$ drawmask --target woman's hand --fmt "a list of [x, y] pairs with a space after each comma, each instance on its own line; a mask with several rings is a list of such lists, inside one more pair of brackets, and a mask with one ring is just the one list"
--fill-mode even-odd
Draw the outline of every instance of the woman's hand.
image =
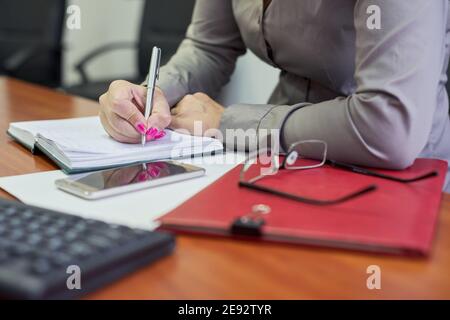
[[172, 116], [171, 128], [178, 131], [188, 131], [191, 135], [205, 136], [214, 136], [219, 127], [222, 115], [224, 111], [224, 107], [219, 104], [204, 93], [196, 93], [192, 95], [187, 95], [171, 110]]
[[170, 107], [161, 89], [157, 88], [155, 90], [152, 114], [146, 122], [144, 114], [147, 92], [147, 88], [123, 80], [119, 80], [111, 83], [108, 91], [99, 98], [99, 101], [101, 106], [99, 115], [104, 128], [111, 137], [118, 141], [126, 143], [140, 143], [142, 134], [146, 134], [147, 141], [161, 138], [165, 134], [163, 130], [168, 127], [171, 121]]

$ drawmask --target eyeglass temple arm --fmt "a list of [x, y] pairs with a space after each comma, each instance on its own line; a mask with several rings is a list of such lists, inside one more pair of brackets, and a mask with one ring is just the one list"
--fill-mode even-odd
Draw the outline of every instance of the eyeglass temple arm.
[[357, 197], [362, 195], [373, 191], [377, 189], [376, 185], [371, 185], [362, 189], [345, 196], [338, 198], [330, 200], [320, 200], [303, 197], [288, 193], [269, 188], [259, 185], [243, 181], [239, 181], [239, 186], [248, 188], [278, 196], [305, 203], [309, 204], [322, 206], [338, 204]]
[[387, 175], [383, 174], [373, 171], [360, 167], [340, 162], [332, 160], [327, 160], [327, 163], [335, 167], [351, 171], [355, 173], [367, 175], [398, 182], [406, 183], [410, 183], [429, 178], [433, 177], [438, 176], [438, 172], [434, 171], [415, 177], [407, 179], [400, 178]]

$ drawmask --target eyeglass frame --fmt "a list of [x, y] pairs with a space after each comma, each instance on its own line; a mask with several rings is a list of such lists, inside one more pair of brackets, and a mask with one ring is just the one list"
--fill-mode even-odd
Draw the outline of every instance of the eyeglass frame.
[[[323, 167], [326, 163], [334, 167], [353, 172], [358, 174], [362, 174], [401, 183], [410, 183], [426, 179], [437, 176], [438, 172], [434, 171], [409, 179], [404, 179], [383, 174], [361, 167], [327, 159], [328, 144], [324, 141], [311, 139], [313, 140], [304, 140], [291, 144], [280, 166], [278, 160], [273, 174], [277, 174], [280, 169], [295, 170], [302, 170], [313, 169]], [[371, 192], [376, 190], [378, 186], [373, 184], [358, 190], [350, 194], [337, 198], [329, 200], [321, 200], [303, 197], [256, 184], [254, 183], [269, 175], [262, 174], [246, 182], [244, 175], [252, 165], [247, 166], [249, 161], [258, 158], [262, 151], [272, 151], [269, 149], [262, 149], [253, 153], [254, 157], [247, 157], [240, 172], [239, 181], [239, 186], [275, 195], [304, 203], [321, 206], [338, 204]], [[324, 145], [323, 159], [319, 164], [315, 165], [300, 167], [287, 167], [286, 164], [290, 155], [294, 152], [296, 147], [303, 143], [320, 143]], [[279, 161], [280, 154], [272, 153], [272, 163], [276, 156]]]

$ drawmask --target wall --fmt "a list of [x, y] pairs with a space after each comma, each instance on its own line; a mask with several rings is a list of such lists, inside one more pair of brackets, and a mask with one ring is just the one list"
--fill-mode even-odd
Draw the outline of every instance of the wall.
[[[66, 27], [65, 39], [66, 52], [64, 58], [64, 80], [66, 84], [71, 84], [76, 83], [79, 79], [78, 74], [74, 71], [73, 67], [82, 57], [104, 44], [119, 41], [136, 41], [140, 23], [140, 11], [144, 0], [70, 0], [68, 4], [77, 4], [81, 9], [81, 30], [68, 30]], [[121, 75], [123, 76], [135, 74], [134, 52], [131, 50], [122, 50], [106, 54], [101, 56], [89, 64], [88, 72], [92, 79], [113, 78]]]
[[[136, 41], [141, 19], [141, 9], [145, 0], [70, 0], [68, 4], [77, 4], [81, 9], [81, 30], [66, 30], [65, 35], [66, 52], [64, 59], [64, 79], [66, 85], [76, 83], [80, 80], [73, 67], [79, 60], [94, 49], [104, 44], [119, 41]], [[240, 102], [251, 103], [262, 103], [266, 102], [277, 80], [278, 71], [263, 63], [250, 52], [243, 57], [239, 59], [236, 70], [230, 83], [224, 90], [220, 100], [224, 105]], [[121, 50], [101, 56], [89, 64], [88, 73], [92, 79], [106, 79], [123, 77], [134, 74], [136, 70], [134, 50]]]

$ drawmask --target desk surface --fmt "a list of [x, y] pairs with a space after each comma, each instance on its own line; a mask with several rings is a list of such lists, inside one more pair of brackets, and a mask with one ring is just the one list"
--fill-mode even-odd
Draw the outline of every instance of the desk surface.
[[[375, 299], [379, 298], [390, 299], [407, 298], [450, 299], [450, 195], [444, 194], [434, 249], [430, 258], [409, 258], [308, 247], [257, 243], [196, 236], [179, 236], [176, 250], [173, 255], [138, 271], [92, 294], [86, 298], [99, 299], [276, 299], [336, 299], [359, 298]], [[9, 176], [57, 169], [52, 163], [42, 156], [35, 156], [9, 139], [5, 133], [10, 122], [26, 120], [51, 119], [96, 115], [98, 106], [95, 102], [70, 96], [14, 80], [0, 78], [0, 176]], [[366, 270], [369, 265], [379, 265], [382, 273], [381, 290], [368, 290], [366, 286], [367, 275]], [[8, 194], [0, 190], [0, 197], [11, 198]]]

